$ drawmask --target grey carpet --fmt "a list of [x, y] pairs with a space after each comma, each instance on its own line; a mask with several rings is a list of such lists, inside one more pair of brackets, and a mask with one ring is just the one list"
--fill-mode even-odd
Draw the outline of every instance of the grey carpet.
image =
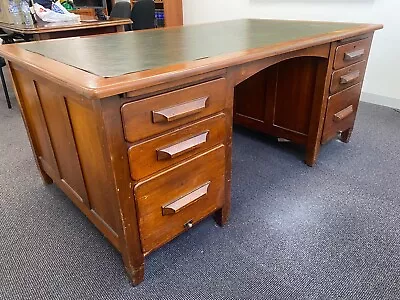
[[279, 144], [273, 140], [241, 129], [235, 129], [233, 159], [232, 216], [228, 225], [220, 229], [210, 218], [151, 255], [146, 259], [146, 280], [136, 288], [131, 286], [124, 272], [120, 255], [66, 197], [56, 186], [44, 186], [38, 175], [18, 109], [8, 110], [1, 94], [0, 106], [0, 299], [219, 299], [223, 298], [278, 299], [400, 299], [400, 175], [400, 114], [391, 109], [362, 103], [353, 137], [349, 145], [334, 141], [323, 147], [318, 164], [312, 169], [302, 163], [303, 152], [301, 148], [287, 144]]

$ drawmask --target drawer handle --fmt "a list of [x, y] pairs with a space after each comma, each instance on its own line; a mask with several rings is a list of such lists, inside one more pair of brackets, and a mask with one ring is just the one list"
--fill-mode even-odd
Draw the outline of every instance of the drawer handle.
[[181, 142], [165, 148], [156, 150], [157, 154], [157, 160], [161, 160], [172, 159], [183, 154], [195, 149], [199, 147], [203, 144], [207, 142], [209, 131], [208, 131], [193, 137]]
[[153, 123], [158, 123], [169, 122], [186, 117], [187, 116], [195, 114], [202, 110], [206, 108], [206, 103], [209, 97], [203, 97], [195, 100], [161, 110], [157, 111], [152, 111]]
[[347, 84], [352, 82], [356, 80], [360, 77], [360, 71], [358, 70], [353, 72], [352, 72], [346, 75], [341, 76], [340, 79], [340, 84]]
[[350, 61], [358, 59], [364, 55], [365, 53], [365, 49], [362, 49], [351, 52], [345, 52], [344, 56], [344, 60], [346, 61]]
[[198, 200], [205, 195], [207, 195], [210, 182], [208, 182], [186, 195], [178, 199], [167, 205], [162, 207], [162, 215], [169, 215], [178, 213], [180, 211], [185, 208], [194, 203]]
[[354, 110], [353, 109], [353, 105], [351, 105], [346, 108], [340, 111], [334, 115], [334, 120], [335, 122], [339, 122], [353, 114]]

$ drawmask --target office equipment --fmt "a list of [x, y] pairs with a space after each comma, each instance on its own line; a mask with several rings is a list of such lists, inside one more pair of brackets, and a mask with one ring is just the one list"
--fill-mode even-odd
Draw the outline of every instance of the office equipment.
[[[248, 122], [249, 127], [273, 125], [272, 130], [279, 135], [292, 134], [295, 141], [306, 145], [306, 161], [310, 166], [315, 163], [321, 144], [334, 136], [333, 132], [342, 132], [342, 139], [348, 141], [355, 118], [365, 65], [374, 31], [380, 29], [382, 25], [272, 20], [238, 20], [209, 24], [99, 36], [82, 39], [64, 39], [55, 41], [1, 46], [0, 53], [8, 60], [18, 99], [31, 142], [38, 168], [45, 183], [56, 183], [122, 254], [126, 270], [134, 284], [141, 283], [144, 275], [144, 257], [213, 213], [220, 226], [226, 223], [230, 212], [232, 125], [234, 119], [244, 123], [254, 115], [253, 102], [262, 106], [254, 123]], [[79, 55], [54, 56], [55, 51], [66, 47], [80, 49]], [[242, 99], [243, 88], [249, 92], [249, 107]], [[262, 125], [264, 113], [273, 118]], [[260, 87], [259, 81], [267, 83], [267, 91]], [[116, 45], [112, 51], [103, 45]], [[252, 91], [245, 82], [254, 84]]]
[[4, 58], [0, 57], [0, 75], [2, 83], [3, 89], [6, 99], [7, 104], [9, 109], [13, 108], [12, 107], [6, 83], [3, 71], [3, 69], [6, 65]]
[[0, 28], [23, 36], [25, 40], [37, 40], [35, 41], [50, 39], [81, 36], [94, 35], [119, 32], [124, 31], [124, 26], [132, 23], [130, 19], [112, 19], [105, 21], [87, 22], [67, 23], [69, 22], [57, 23], [45, 23], [41, 22], [36, 24], [32, 27], [27, 27], [23, 25], [19, 25], [0, 23]]
[[137, 30], [150, 29], [155, 27], [155, 5], [153, 0], [141, 0], [136, 2], [133, 6], [131, 15], [131, 19], [133, 23], [132, 28], [133, 30]]

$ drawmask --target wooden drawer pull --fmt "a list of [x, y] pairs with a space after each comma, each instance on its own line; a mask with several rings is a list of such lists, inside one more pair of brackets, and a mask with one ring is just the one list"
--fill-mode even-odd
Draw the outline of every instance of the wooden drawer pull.
[[340, 111], [334, 115], [334, 120], [335, 122], [339, 122], [353, 114], [354, 110], [353, 109], [353, 105], [351, 105], [346, 108]]
[[346, 75], [341, 76], [340, 79], [340, 84], [347, 84], [358, 79], [360, 76], [360, 71], [358, 70], [353, 72], [352, 72]]
[[165, 215], [175, 214], [177, 213], [186, 207], [194, 203], [202, 197], [202, 196], [207, 195], [210, 182], [208, 182], [203, 185], [186, 195], [178, 199], [167, 205], [162, 207], [162, 214]]
[[207, 142], [207, 138], [210, 131], [206, 131], [206, 132], [188, 139], [179, 143], [173, 145], [165, 148], [156, 150], [157, 154], [157, 160], [161, 160], [172, 159], [178, 156], [197, 148], [203, 144]]
[[187, 116], [195, 114], [206, 108], [206, 103], [209, 97], [203, 97], [195, 100], [161, 110], [157, 111], [152, 111], [153, 123], [171, 122], [172, 121], [183, 118]]
[[344, 56], [344, 60], [346, 61], [350, 61], [358, 59], [364, 55], [365, 53], [365, 49], [361, 49], [356, 51], [350, 52], [345, 52]]

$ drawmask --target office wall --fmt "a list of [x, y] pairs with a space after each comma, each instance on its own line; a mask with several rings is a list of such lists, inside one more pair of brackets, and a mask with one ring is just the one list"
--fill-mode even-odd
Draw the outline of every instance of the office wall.
[[183, 0], [184, 18], [184, 24], [192, 24], [213, 22], [225, 20], [238, 19], [243, 18], [247, 16], [248, 0]]
[[[321, 20], [336, 21], [384, 23], [384, 30], [377, 32], [375, 36], [363, 91], [367, 93], [383, 96], [377, 98], [379, 104], [400, 108], [400, 84], [397, 73], [400, 68], [400, 35], [397, 31], [400, 27], [400, 0], [394, 0], [205, 0], [201, 1], [191, 0], [184, 0], [184, 24], [202, 23], [223, 20], [242, 18], [255, 18]], [[364, 101], [373, 101], [374, 97], [363, 97]]]

